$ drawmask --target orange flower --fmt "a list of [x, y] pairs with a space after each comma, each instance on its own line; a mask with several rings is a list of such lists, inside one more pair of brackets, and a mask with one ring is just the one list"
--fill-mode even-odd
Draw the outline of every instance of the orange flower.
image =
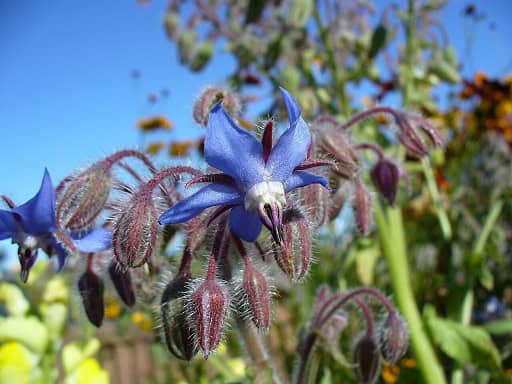
[[164, 148], [165, 144], [164, 142], [153, 142], [148, 145], [146, 149], [146, 152], [152, 155], [156, 155], [158, 153]]
[[173, 124], [170, 120], [165, 117], [160, 115], [161, 116], [156, 116], [145, 119], [138, 120], [137, 127], [144, 131], [154, 131], [159, 129], [168, 130], [173, 129]]
[[184, 141], [179, 141], [181, 142], [176, 141], [171, 143], [169, 148], [169, 152], [171, 156], [177, 156], [181, 157], [189, 155], [190, 151], [190, 148], [194, 146], [196, 144], [195, 141], [190, 140], [186, 140]]

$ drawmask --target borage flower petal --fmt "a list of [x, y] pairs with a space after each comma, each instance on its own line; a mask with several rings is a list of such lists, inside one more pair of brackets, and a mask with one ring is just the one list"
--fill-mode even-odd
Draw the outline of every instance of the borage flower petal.
[[88, 253], [92, 253], [101, 252], [111, 248], [112, 244], [112, 232], [104, 228], [100, 227], [95, 229], [84, 235], [80, 237], [73, 234], [72, 237], [73, 242], [77, 249], [81, 252]]
[[257, 239], [261, 231], [262, 223], [258, 215], [252, 212], [246, 211], [243, 206], [237, 206], [232, 209], [229, 218], [229, 223], [231, 228], [238, 236], [246, 241], [253, 242]]
[[159, 220], [160, 224], [176, 224], [184, 222], [198, 215], [205, 209], [213, 206], [222, 205], [237, 205], [243, 203], [243, 199], [240, 193], [236, 187], [224, 184], [212, 183], [189, 197], [177, 203], [161, 215]]
[[12, 212], [4, 210], [0, 210], [0, 241], [14, 236], [18, 230], [19, 225], [15, 218], [14, 214]]
[[324, 177], [313, 174], [308, 172], [302, 171], [295, 171], [286, 181], [284, 186], [286, 193], [294, 189], [306, 186], [312, 184], [320, 184], [326, 188], [328, 188], [326, 179]]
[[24, 204], [13, 209], [12, 211], [20, 216], [24, 232], [36, 236], [52, 232], [56, 229], [55, 208], [55, 193], [50, 176], [46, 168], [45, 170], [44, 176], [39, 190], [36, 195]]
[[237, 126], [222, 108], [220, 101], [212, 110], [210, 114], [205, 141], [205, 159], [207, 163], [231, 176], [245, 189], [249, 188], [253, 184], [262, 181], [263, 171], [264, 167], [261, 143], [249, 132]]
[[266, 170], [271, 176], [272, 180], [278, 180], [283, 182], [292, 175], [293, 170], [301, 163], [305, 160], [311, 141], [311, 135], [307, 125], [300, 115], [300, 108], [297, 103], [287, 91], [282, 88], [280, 88], [287, 109], [290, 126], [281, 136], [271, 152], [266, 165]]

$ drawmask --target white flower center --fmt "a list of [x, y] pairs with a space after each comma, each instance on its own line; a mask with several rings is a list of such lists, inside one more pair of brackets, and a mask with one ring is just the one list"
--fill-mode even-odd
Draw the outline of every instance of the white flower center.
[[246, 211], [258, 211], [260, 206], [270, 205], [274, 205], [282, 209], [286, 205], [286, 201], [284, 187], [282, 183], [277, 181], [264, 181], [254, 185], [246, 192], [244, 204]]

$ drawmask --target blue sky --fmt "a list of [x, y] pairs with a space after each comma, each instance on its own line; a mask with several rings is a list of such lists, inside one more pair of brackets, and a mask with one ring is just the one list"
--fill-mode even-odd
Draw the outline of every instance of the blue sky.
[[[147, 101], [147, 94], [165, 87], [172, 91], [167, 101], [158, 105], [155, 110], [164, 113], [173, 120], [178, 128], [175, 133], [179, 138], [198, 133], [198, 129], [191, 117], [193, 99], [205, 85], [219, 83], [234, 67], [234, 62], [226, 55], [218, 57], [201, 74], [193, 74], [178, 64], [175, 49], [165, 36], [162, 24], [167, 1], [150, 1], [148, 5], [141, 6], [134, 0], [128, 1], [0, 0], [0, 121], [1, 145], [0, 192], [11, 196], [15, 201], [22, 202], [34, 194], [40, 183], [44, 167], [48, 167], [55, 182], [74, 170], [118, 149], [136, 146], [139, 138], [134, 125], [137, 118], [152, 112]], [[512, 4], [505, 0], [471, 2], [487, 14], [487, 20], [479, 25], [474, 36], [474, 51], [472, 65], [466, 65], [467, 70], [478, 68], [492, 74], [502, 74], [503, 69], [512, 58], [510, 43], [512, 32]], [[441, 18], [447, 27], [450, 38], [459, 52], [463, 52], [465, 39], [462, 10], [470, 1], [450, 0]], [[137, 87], [130, 74], [134, 68], [142, 71]], [[487, 27], [490, 21], [497, 24], [494, 32]]]

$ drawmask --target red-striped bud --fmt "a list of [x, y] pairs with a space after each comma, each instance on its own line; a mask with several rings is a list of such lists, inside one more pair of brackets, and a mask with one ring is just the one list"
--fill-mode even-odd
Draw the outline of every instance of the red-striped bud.
[[104, 284], [101, 278], [95, 274], [92, 270], [87, 270], [80, 278], [78, 284], [79, 291], [84, 309], [90, 322], [97, 327], [101, 327], [104, 316]]
[[398, 360], [404, 356], [408, 348], [408, 334], [404, 320], [396, 313], [390, 313], [381, 328], [380, 327], [379, 336], [380, 345], [382, 356], [390, 363], [395, 364]]
[[293, 208], [285, 211], [283, 217], [283, 241], [278, 245], [274, 243], [274, 256], [277, 263], [281, 270], [290, 278], [294, 281], [299, 281], [305, 276], [309, 269], [311, 260], [312, 250], [311, 232], [307, 220], [299, 210]]
[[158, 214], [153, 202], [151, 196], [144, 193], [136, 193], [132, 198], [128, 204], [114, 221], [112, 238], [113, 252], [116, 259], [122, 266], [134, 268], [143, 265], [150, 257], [155, 247], [158, 231]]
[[354, 205], [354, 209], [355, 221], [358, 229], [362, 235], [368, 235], [371, 229], [373, 223], [372, 206], [372, 200], [370, 192], [364, 185], [360, 179], [354, 181], [355, 190]]
[[240, 113], [241, 107], [241, 103], [238, 96], [233, 91], [226, 87], [207, 87], [196, 101], [193, 108], [193, 116], [195, 121], [201, 125], [206, 126], [208, 122], [208, 118], [211, 110], [218, 102], [222, 100], [222, 108], [231, 116], [236, 117]]
[[227, 318], [229, 305], [229, 295], [227, 289], [216, 281], [207, 277], [206, 280], [192, 293], [192, 303], [197, 337], [205, 359], [206, 360], [212, 351], [216, 349], [223, 335], [224, 325]]
[[262, 273], [249, 263], [247, 263], [244, 272], [242, 280], [242, 288], [246, 299], [249, 305], [250, 315], [249, 316], [257, 328], [266, 331], [270, 325], [270, 294], [266, 278]]
[[92, 224], [100, 214], [104, 207], [108, 199], [112, 185], [112, 176], [109, 167], [101, 162], [93, 165], [83, 172], [72, 178], [68, 186], [64, 190], [62, 195], [57, 197], [56, 212], [57, 221], [61, 228], [76, 231], [86, 228]]
[[178, 276], [167, 284], [162, 294], [160, 308], [162, 336], [170, 353], [182, 360], [190, 360], [197, 354], [199, 347], [194, 340], [194, 332], [185, 310], [185, 297], [188, 291], [188, 287], [192, 279], [188, 276]]
[[135, 305], [136, 299], [135, 292], [130, 271], [126, 268], [119, 264], [117, 261], [113, 260], [109, 266], [109, 275], [114, 286], [119, 296], [122, 300], [127, 306], [132, 307]]

